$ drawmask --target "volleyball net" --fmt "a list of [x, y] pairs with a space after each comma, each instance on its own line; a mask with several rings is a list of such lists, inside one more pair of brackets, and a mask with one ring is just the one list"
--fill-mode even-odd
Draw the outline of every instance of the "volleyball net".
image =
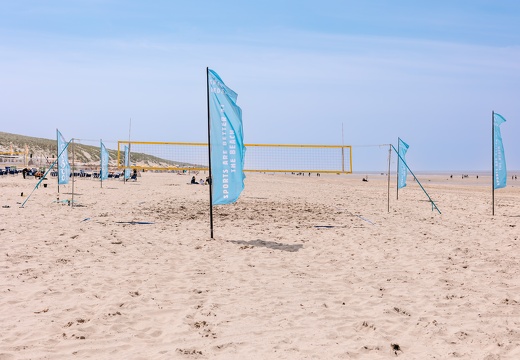
[[[347, 145], [309, 145], [287, 144], [245, 144], [246, 150], [244, 171], [255, 172], [275, 172], [352, 173], [352, 147]], [[118, 168], [124, 168], [124, 158], [125, 148], [129, 153], [129, 167], [138, 169], [156, 171], [206, 171], [209, 167], [207, 143], [165, 142], [118, 141], [117, 156]]]

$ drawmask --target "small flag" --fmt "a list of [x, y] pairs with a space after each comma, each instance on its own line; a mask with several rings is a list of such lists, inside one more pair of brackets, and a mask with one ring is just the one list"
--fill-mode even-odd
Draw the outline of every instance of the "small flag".
[[233, 90], [227, 87], [215, 71], [208, 69], [208, 79], [210, 118], [210, 134], [211, 138], [210, 151], [212, 170], [212, 205], [220, 205], [232, 203], [237, 200], [244, 188], [244, 182], [245, 176], [243, 171], [245, 156], [245, 150], [243, 138], [242, 112], [240, 107], [236, 105], [237, 95]]
[[125, 167], [124, 174], [124, 179], [126, 180], [130, 178], [130, 171], [131, 173], [129, 166], [129, 147], [127, 146], [125, 146], [124, 157], [124, 169]]
[[109, 155], [107, 150], [104, 144], [101, 141], [100, 146], [100, 153], [101, 151], [100, 160], [100, 180], [104, 180], [108, 179], [108, 169]]
[[68, 158], [68, 142], [66, 142], [61, 133], [57, 129], [57, 136], [58, 158], [57, 162], [58, 166], [58, 185], [68, 184], [71, 172], [70, 170], [70, 166]]
[[398, 139], [399, 143], [398, 148], [399, 148], [398, 153], [399, 153], [398, 168], [398, 189], [402, 188], [406, 186], [406, 183], [408, 171], [405, 160], [405, 156], [407, 151], [409, 147], [410, 146], [400, 139]]
[[505, 156], [504, 151], [500, 129], [500, 125], [505, 122], [506, 122], [505, 118], [498, 114], [494, 112], [494, 137], [493, 141], [494, 151], [494, 172], [493, 177], [494, 185], [494, 189], [502, 188], [506, 187], [507, 177], [507, 173]]

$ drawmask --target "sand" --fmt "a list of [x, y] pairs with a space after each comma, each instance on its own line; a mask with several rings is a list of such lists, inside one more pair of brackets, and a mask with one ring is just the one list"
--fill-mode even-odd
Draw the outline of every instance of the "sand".
[[72, 185], [60, 186], [58, 203], [56, 179], [47, 179], [48, 186], [37, 189], [22, 209], [21, 205], [37, 181], [19, 176], [0, 177], [0, 360], [13, 359], [394, 359], [520, 359], [520, 181], [496, 192], [495, 216], [491, 215], [490, 177], [462, 179], [458, 176], [432, 175], [419, 177], [443, 214], [433, 211], [424, 194], [411, 178], [396, 200], [394, 178], [391, 185], [390, 212], [387, 208], [387, 176], [369, 175], [369, 182], [361, 182], [361, 175], [296, 176], [248, 173], [245, 190], [236, 204], [214, 207], [214, 240], [210, 239], [208, 186], [188, 185], [191, 175], [143, 173], [137, 182], [105, 181], [83, 178], [75, 179], [74, 208], [62, 201], [71, 199]]

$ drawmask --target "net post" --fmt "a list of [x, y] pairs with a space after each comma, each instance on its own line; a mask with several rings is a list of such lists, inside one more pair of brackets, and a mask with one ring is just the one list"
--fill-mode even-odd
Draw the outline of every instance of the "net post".
[[494, 216], [495, 212], [494, 196], [494, 192], [495, 172], [495, 138], [494, 129], [495, 131], [494, 122], [494, 109], [492, 112], [491, 127], [492, 125], [492, 154], [491, 158], [492, 166], [492, 179], [491, 183], [492, 191], [492, 216]]
[[208, 158], [209, 178], [210, 182], [209, 187], [209, 191], [210, 213], [210, 236], [213, 240], [213, 217], [212, 196], [212, 191], [213, 183], [212, 179], [211, 162], [211, 143], [210, 128], [211, 130], [210, 121], [210, 101], [209, 99], [210, 95], [209, 90], [210, 92], [209, 85], [209, 69], [210, 68], [206, 67], [206, 73], [207, 95], [207, 105], [208, 127]]
[[391, 160], [391, 156], [392, 148], [390, 143], [389, 146], [388, 165], [388, 172], [387, 176], [388, 180], [387, 191], [387, 211], [390, 212], [390, 174]]

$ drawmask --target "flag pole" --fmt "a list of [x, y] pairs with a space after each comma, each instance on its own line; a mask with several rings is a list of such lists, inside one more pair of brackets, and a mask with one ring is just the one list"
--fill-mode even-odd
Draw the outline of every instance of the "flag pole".
[[103, 154], [102, 145], [103, 147], [102, 139], [100, 139], [100, 169], [99, 173], [101, 184], [101, 188], [104, 186], [102, 186], [103, 184], [102, 170], [103, 166]]
[[[398, 158], [397, 165], [397, 174], [396, 195], [396, 200], [398, 200], [399, 186], [399, 167], [400, 163]], [[400, 139], [398, 136], [398, 154], [400, 151]]]
[[207, 88], [207, 103], [208, 125], [208, 160], [210, 186], [209, 187], [210, 212], [210, 235], [213, 240], [213, 218], [212, 197], [212, 193], [213, 181], [212, 177], [211, 158], [211, 143], [210, 128], [211, 130], [210, 121], [210, 101], [209, 99], [210, 95], [209, 90], [210, 92], [209, 85], [209, 69], [207, 66], [206, 71], [207, 82], [206, 80]]
[[[131, 119], [130, 117], [129, 126], [128, 145], [128, 167], [130, 167], [130, 162], [131, 144]], [[123, 177], [124, 184], [126, 184], [127, 181], [126, 176], [127, 165], [125, 162], [124, 166]]]
[[494, 124], [494, 109], [492, 112], [492, 123], [491, 121], [492, 129], [492, 160], [491, 158], [492, 164], [492, 183], [491, 181], [492, 189], [492, 215], [494, 216], [495, 211], [494, 196], [494, 192], [495, 172], [495, 145]]
[[[129, 172], [131, 169], [131, 119], [130, 117], [129, 128], [129, 137], [128, 154], [128, 160]], [[130, 174], [129, 176], [131, 176]]]
[[72, 176], [72, 192], [71, 203], [71, 207], [73, 207], [74, 199], [74, 191], [75, 173], [75, 142], [73, 137], [72, 141], [73, 147], [73, 157]]
[[387, 179], [388, 177], [387, 200], [387, 209], [389, 213], [390, 211], [390, 178], [391, 160], [391, 153], [392, 151], [391, 144], [389, 144], [389, 148], [388, 163], [388, 174]]
[[[59, 161], [57, 162], [58, 174], [58, 190], [57, 199], [57, 203], [59, 203], [59, 195], [60, 191], [59, 186], [59, 181], [60, 177], [59, 172]], [[58, 158], [60, 153], [59, 146], [58, 147], [59, 140], [58, 129], [56, 129], [57, 141], [57, 159], [59, 160]]]

